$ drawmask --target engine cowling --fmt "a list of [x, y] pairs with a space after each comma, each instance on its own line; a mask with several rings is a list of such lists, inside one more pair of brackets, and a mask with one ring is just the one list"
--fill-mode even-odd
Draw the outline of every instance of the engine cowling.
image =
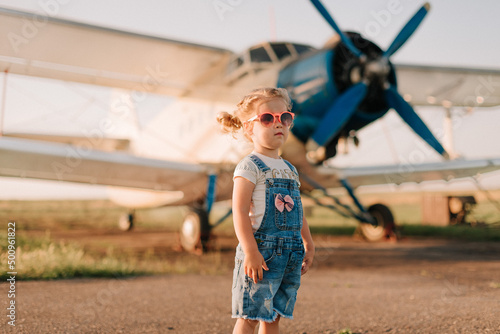
[[361, 59], [352, 54], [343, 43], [336, 43], [297, 60], [287, 65], [280, 73], [277, 86], [285, 88], [289, 91], [293, 102], [293, 112], [297, 115], [291, 132], [301, 141], [306, 143], [319, 125], [328, 109], [345, 90], [363, 80], [368, 82], [367, 94], [358, 107], [356, 111], [334, 138], [324, 145], [327, 158], [333, 157], [337, 152], [337, 144], [340, 137], [346, 137], [350, 132], [358, 130], [385, 114], [389, 108], [385, 98], [384, 91], [386, 83], [396, 86], [396, 78], [393, 66], [390, 62], [381, 60], [383, 52], [377, 45], [363, 38], [360, 34], [350, 32], [346, 34], [357, 48], [367, 56]]

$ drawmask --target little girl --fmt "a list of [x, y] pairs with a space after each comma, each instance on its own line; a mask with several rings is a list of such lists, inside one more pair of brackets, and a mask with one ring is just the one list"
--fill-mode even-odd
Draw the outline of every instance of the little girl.
[[294, 114], [290, 112], [291, 102], [286, 90], [278, 88], [264, 88], [255, 90], [241, 100], [234, 114], [222, 113], [217, 118], [226, 131], [234, 133], [241, 129], [254, 146], [253, 152], [241, 160], [234, 172], [233, 205], [234, 228], [239, 242], [236, 252], [232, 291], [232, 316], [237, 319], [233, 333], [253, 333], [256, 326], [260, 322], [259, 333], [279, 333], [279, 317], [293, 318], [293, 311], [301, 276], [306, 273], [312, 264], [315, 251], [308, 224], [303, 214], [299, 188], [299, 178], [296, 168], [280, 157], [279, 150], [287, 139], [293, 122]]

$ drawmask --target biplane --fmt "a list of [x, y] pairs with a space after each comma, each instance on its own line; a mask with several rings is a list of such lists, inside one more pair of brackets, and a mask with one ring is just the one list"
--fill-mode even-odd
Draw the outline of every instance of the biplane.
[[[54, 180], [109, 186], [111, 200], [132, 210], [121, 221], [128, 230], [134, 222], [133, 209], [171, 205], [186, 205], [192, 208], [181, 226], [181, 243], [186, 250], [199, 249], [209, 239], [211, 230], [231, 213], [214, 223], [208, 220], [214, 202], [231, 199], [234, 165], [248, 152], [249, 145], [221, 134], [215, 120], [218, 111], [230, 111], [241, 97], [252, 89], [263, 86], [279, 86], [287, 89], [292, 99], [295, 122], [289, 139], [283, 148], [282, 156], [298, 168], [301, 175], [302, 190], [305, 195], [317, 190], [334, 201], [329, 207], [345, 216], [358, 219], [363, 235], [370, 240], [379, 240], [389, 235], [394, 225], [392, 213], [386, 205], [378, 203], [366, 208], [354, 193], [359, 185], [448, 180], [499, 170], [500, 159], [454, 159], [414, 110], [412, 106], [445, 106], [486, 107], [500, 105], [500, 90], [490, 90], [491, 84], [500, 82], [500, 71], [468, 68], [455, 68], [393, 64], [390, 59], [407, 41], [425, 18], [430, 6], [425, 3], [409, 20], [385, 51], [356, 32], [343, 32], [320, 2], [312, 0], [311, 12], [305, 15], [321, 15], [337, 34], [320, 49], [294, 42], [264, 42], [237, 54], [229, 50], [101, 27], [88, 24], [4, 8], [0, 8], [0, 67], [7, 81], [10, 74], [38, 77], [118, 88], [125, 91], [117, 100], [116, 108], [125, 110], [148, 94], [160, 94], [175, 97], [174, 101], [133, 139], [106, 138], [98, 128], [81, 137], [4, 132], [0, 138], [0, 176]], [[409, 168], [393, 165], [341, 169], [331, 164], [341, 146], [348, 142], [357, 142], [356, 133], [383, 116], [391, 109], [442, 158], [442, 162], [414, 164]], [[344, 187], [354, 203], [346, 204], [329, 194], [327, 189]], [[104, 121], [100, 127], [110, 126]]]

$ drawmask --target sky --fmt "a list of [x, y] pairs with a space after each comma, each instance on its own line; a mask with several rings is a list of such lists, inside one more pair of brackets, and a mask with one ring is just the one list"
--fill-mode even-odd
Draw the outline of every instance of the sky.
[[[264, 41], [291, 41], [321, 47], [334, 33], [308, 1], [304, 0], [168, 0], [84, 0], [26, 0], [12, 1], [0, 0], [0, 6], [138, 33], [222, 48], [237, 52]], [[482, 68], [500, 70], [500, 46], [498, 42], [500, 1], [492, 0], [438, 0], [430, 2], [432, 9], [411, 39], [390, 59], [393, 63]], [[18, 78], [10, 83], [4, 127], [4, 131], [62, 132], [61, 130], [76, 132], [95, 123], [96, 116], [106, 112], [108, 93], [101, 89], [61, 82], [48, 82], [31, 78]], [[384, 49], [388, 47], [401, 28], [423, 3], [407, 0], [322, 0], [342, 30], [357, 31]], [[386, 118], [359, 134], [362, 142], [367, 143], [354, 153], [336, 160], [340, 165], [349, 166], [368, 163], [397, 162], [405, 153], [391, 153], [390, 147], [397, 142], [406, 153], [412, 146], [412, 134], [394, 114], [389, 113]], [[499, 139], [496, 123], [500, 125], [500, 108], [468, 112], [457, 110], [453, 115], [458, 122], [455, 132], [457, 150], [466, 157], [475, 158], [500, 156], [500, 150], [485, 139], [489, 135]], [[9, 180], [0, 177], [0, 198], [25, 199], [42, 196], [60, 198], [106, 196], [101, 186], [76, 186], [45, 181]], [[442, 126], [443, 111], [430, 108], [417, 110], [432, 129]], [[159, 110], [153, 98], [138, 107], [141, 122], [148, 122]], [[43, 86], [43, 96], [37, 94]], [[15, 104], [16, 99], [24, 102]], [[379, 150], [386, 152], [382, 156]]]

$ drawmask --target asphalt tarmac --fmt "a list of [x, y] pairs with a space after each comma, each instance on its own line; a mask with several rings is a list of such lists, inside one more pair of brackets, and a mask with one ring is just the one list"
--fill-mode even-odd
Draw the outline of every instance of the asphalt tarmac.
[[[348, 328], [354, 333], [500, 333], [500, 243], [461, 242], [432, 239], [404, 239], [396, 243], [368, 243], [348, 237], [316, 237], [317, 255], [312, 270], [304, 276], [294, 315], [295, 320], [281, 320], [282, 333], [335, 333]], [[231, 272], [215, 275], [169, 275], [112, 279], [81, 279], [46, 281], [16, 281], [16, 327], [8, 325], [7, 300], [8, 283], [0, 283], [2, 318], [1, 333], [231, 333], [235, 321], [231, 317]], [[232, 258], [233, 252], [226, 249], [223, 256]]]

